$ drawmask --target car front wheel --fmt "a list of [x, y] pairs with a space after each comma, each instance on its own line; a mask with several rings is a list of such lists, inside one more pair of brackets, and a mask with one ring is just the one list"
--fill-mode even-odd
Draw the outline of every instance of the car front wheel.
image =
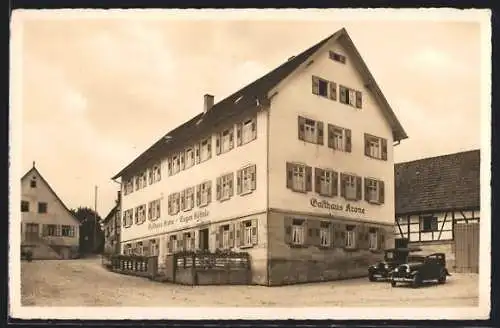
[[413, 278], [413, 280], [411, 284], [411, 285], [413, 288], [417, 288], [420, 287], [421, 283], [420, 275], [418, 274], [416, 274]]
[[440, 274], [440, 278], [439, 276], [438, 282], [439, 284], [443, 284], [447, 282], [446, 281], [447, 275], [445, 270], [442, 270]]
[[376, 281], [376, 279], [371, 272], [370, 274], [369, 272], [369, 276], [368, 277], [370, 282], [372, 282]]
[[392, 287], [396, 287], [397, 286], [397, 282], [395, 281], [391, 281], [391, 285]]

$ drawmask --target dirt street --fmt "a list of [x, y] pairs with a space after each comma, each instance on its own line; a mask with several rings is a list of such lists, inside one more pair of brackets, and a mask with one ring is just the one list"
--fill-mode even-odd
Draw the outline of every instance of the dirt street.
[[98, 258], [64, 261], [38, 261], [22, 263], [22, 304], [41, 306], [146, 306], [164, 307], [173, 306], [226, 306], [249, 307], [261, 306], [294, 307], [321, 306], [331, 307], [335, 306], [352, 307], [366, 306], [401, 307], [431, 307], [478, 306], [478, 276], [473, 274], [453, 274], [445, 285], [432, 285], [416, 289], [405, 287], [392, 288], [388, 282], [371, 283], [366, 279], [358, 279], [277, 287], [251, 286], [185, 286], [155, 282], [142, 278], [122, 275], [109, 272], [102, 267]]

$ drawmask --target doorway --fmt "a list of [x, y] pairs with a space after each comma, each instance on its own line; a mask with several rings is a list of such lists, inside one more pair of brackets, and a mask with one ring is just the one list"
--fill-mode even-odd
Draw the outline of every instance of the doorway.
[[198, 239], [199, 244], [199, 246], [198, 244], [200, 250], [204, 250], [208, 251], [209, 249], [209, 231], [208, 226], [207, 228], [201, 229], [199, 231], [199, 241]]

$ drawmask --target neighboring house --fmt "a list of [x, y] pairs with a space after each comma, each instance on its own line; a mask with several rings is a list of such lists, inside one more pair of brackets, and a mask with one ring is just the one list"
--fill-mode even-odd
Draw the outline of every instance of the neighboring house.
[[250, 253], [253, 284], [273, 285], [354, 277], [366, 275], [368, 264], [383, 258], [382, 250], [392, 245], [394, 218], [394, 177], [393, 144], [408, 137], [345, 30], [342, 29], [305, 51], [291, 58], [279, 67], [216, 104], [212, 95], [204, 95], [204, 111], [168, 133], [112, 178], [122, 181], [122, 254], [158, 254], [160, 267], [165, 264], [165, 255], [184, 249], [244, 251]]
[[427, 252], [444, 252], [447, 256], [448, 266], [459, 271], [477, 271], [478, 267], [479, 245], [480, 193], [480, 150], [475, 150], [462, 152], [395, 164], [396, 194], [396, 238], [407, 238], [410, 245], [417, 245]]
[[78, 257], [79, 241], [79, 222], [72, 214], [48, 183], [42, 176], [33, 163], [33, 168], [28, 171], [21, 179], [21, 241], [21, 245], [32, 250], [33, 254], [33, 259], [68, 259]]
[[108, 254], [120, 254], [120, 230], [121, 224], [120, 197], [121, 199], [120, 191], [118, 191], [117, 199], [115, 205], [103, 221], [103, 228], [105, 240], [104, 248], [104, 252]]

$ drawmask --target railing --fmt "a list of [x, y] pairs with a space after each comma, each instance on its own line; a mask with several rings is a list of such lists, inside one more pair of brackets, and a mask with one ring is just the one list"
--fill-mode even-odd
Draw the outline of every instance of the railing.
[[121, 255], [110, 255], [105, 260], [103, 255], [103, 264], [111, 270], [115, 272], [140, 276], [144, 276], [152, 278], [157, 274], [157, 269], [158, 263], [157, 256], [143, 256]]

